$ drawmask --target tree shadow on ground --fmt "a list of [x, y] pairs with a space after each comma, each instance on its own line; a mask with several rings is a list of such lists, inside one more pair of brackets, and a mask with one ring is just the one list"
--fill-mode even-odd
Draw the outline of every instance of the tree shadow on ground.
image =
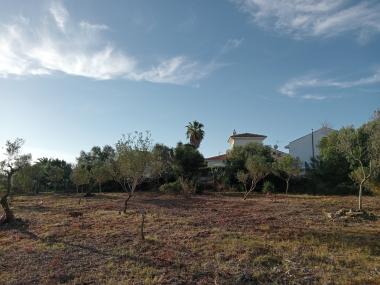
[[380, 231], [374, 232], [366, 232], [360, 233], [356, 232], [349, 233], [351, 232], [327, 232], [307, 231], [300, 237], [311, 241], [315, 240], [317, 244], [325, 244], [332, 248], [336, 248], [342, 246], [347, 248], [363, 250], [367, 250], [370, 255], [376, 256], [380, 256], [380, 241], [379, 237], [380, 235]]
[[[37, 235], [29, 230], [29, 226], [30, 224], [28, 220], [17, 219], [13, 222], [0, 225], [0, 231], [17, 231], [32, 240], [41, 242], [46, 244], [50, 246], [55, 245], [63, 245], [68, 248], [71, 248], [75, 250], [79, 250], [86, 251], [91, 254], [99, 255], [103, 258], [111, 258], [117, 261], [122, 262], [128, 261], [159, 269], [164, 268], [168, 266], [171, 266], [175, 263], [166, 264], [166, 265], [157, 263], [157, 261], [151, 258], [149, 258], [138, 253], [132, 255], [130, 252], [124, 253], [116, 253], [110, 250], [100, 249], [95, 246], [76, 243], [71, 242], [59, 239], [55, 237], [48, 237], [44, 238]], [[142, 247], [152, 247], [159, 248], [165, 245], [159, 241], [147, 239], [146, 240], [137, 242]]]
[[134, 202], [144, 204], [148, 204], [162, 208], [190, 210], [194, 208], [198, 208], [201, 203], [204, 202], [202, 199], [193, 197], [180, 197], [176, 198], [167, 198], [163, 200], [163, 199], [156, 198], [150, 199], [141, 199]]

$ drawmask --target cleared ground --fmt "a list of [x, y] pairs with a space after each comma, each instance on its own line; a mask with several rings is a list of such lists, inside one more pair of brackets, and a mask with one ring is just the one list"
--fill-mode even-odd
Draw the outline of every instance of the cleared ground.
[[[25, 223], [19, 222], [17, 226], [0, 226], [0, 284], [202, 284], [380, 284], [380, 221], [330, 221], [324, 213], [357, 206], [355, 197], [276, 196], [278, 197], [256, 196], [244, 201], [237, 197], [199, 196], [188, 198], [180, 196], [167, 196], [149, 193], [139, 193], [132, 199], [127, 216], [118, 214], [126, 194], [101, 194], [93, 198], [83, 199], [79, 205], [79, 197], [51, 195], [15, 197], [12, 202], [15, 212]], [[380, 198], [364, 197], [365, 208], [380, 217]], [[140, 228], [141, 216], [137, 211], [142, 208], [146, 209], [145, 241], [140, 240]], [[83, 217], [70, 217], [69, 211], [83, 211]]]

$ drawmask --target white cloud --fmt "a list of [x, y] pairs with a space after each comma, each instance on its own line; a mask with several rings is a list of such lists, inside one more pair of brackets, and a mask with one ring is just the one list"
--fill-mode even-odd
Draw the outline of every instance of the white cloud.
[[102, 31], [107, 30], [110, 28], [106, 25], [102, 24], [92, 24], [88, 22], [84, 21], [81, 21], [80, 23], [80, 27], [84, 29], [91, 30]]
[[213, 62], [206, 64], [201, 63], [192, 61], [185, 57], [180, 56], [162, 62], [157, 66], [152, 68], [147, 71], [140, 73], [132, 74], [127, 77], [137, 80], [143, 80], [158, 83], [187, 84], [193, 81], [201, 79], [207, 76], [221, 65]]
[[[309, 91], [323, 88], [329, 90], [334, 90], [345, 89], [376, 84], [380, 84], [380, 67], [371, 74], [371, 75], [357, 79], [353, 80], [347, 80], [325, 79], [309, 76], [305, 76], [297, 78], [292, 79], [287, 82], [281, 87], [280, 86], [279, 92], [289, 97], [297, 97], [305, 90]], [[317, 95], [307, 94], [300, 97], [307, 99], [325, 99], [328, 97]]]
[[312, 100], [323, 100], [328, 98], [325, 96], [315, 95], [311, 94], [307, 94], [302, 96], [303, 99]]
[[52, 2], [49, 10], [57, 25], [60, 30], [64, 32], [66, 23], [69, 17], [69, 14], [65, 7], [63, 6], [61, 2], [55, 1], [56, 2]]
[[233, 39], [229, 39], [222, 48], [221, 50], [221, 54], [224, 54], [228, 52], [233, 49], [240, 47], [244, 40], [243, 38], [238, 38], [240, 39], [235, 38]]
[[237, 4], [241, 10], [249, 14], [255, 23], [263, 27], [277, 30], [278, 32], [288, 34], [297, 39], [308, 37], [330, 37], [349, 32], [354, 32], [360, 42], [365, 42], [373, 34], [380, 33], [380, 2], [373, 0], [364, 1], [338, 0], [333, 1], [328, 0], [247, 0], [230, 0]]
[[[106, 80], [118, 78], [139, 81], [147, 81], [156, 83], [185, 84], [204, 78], [220, 66], [214, 60], [204, 63], [191, 59], [185, 56], [177, 56], [160, 61], [148, 68], [141, 67], [138, 59], [122, 51], [104, 39], [103, 33], [109, 29], [107, 25], [90, 23], [84, 20], [76, 22], [71, 19], [69, 13], [61, 3], [56, 1], [49, 7], [49, 12], [53, 17], [31, 27], [29, 19], [24, 17], [20, 20], [16, 20], [12, 23], [0, 26], [0, 77], [18, 76], [49, 75], [59, 72], [75, 76], [81, 76], [99, 80]], [[239, 41], [226, 43], [231, 48], [241, 45]], [[51, 26], [51, 21], [56, 24]]]

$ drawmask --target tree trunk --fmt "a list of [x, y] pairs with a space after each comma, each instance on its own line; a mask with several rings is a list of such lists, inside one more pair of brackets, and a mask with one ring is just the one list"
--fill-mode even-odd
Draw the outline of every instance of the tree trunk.
[[124, 203], [123, 213], [126, 214], [126, 213], [128, 202], [131, 198], [132, 197], [132, 193], [130, 193], [132, 192], [128, 193], [128, 196]]
[[358, 209], [361, 210], [362, 210], [362, 187], [365, 181], [364, 179], [363, 182], [362, 180], [359, 186], [359, 194], [358, 205]]
[[144, 231], [145, 214], [145, 211], [143, 210], [141, 211], [142, 219], [140, 229], [141, 239], [144, 240], [145, 240]]
[[10, 194], [11, 190], [12, 174], [8, 174], [7, 179], [7, 192], [6, 196], [8, 196]]
[[7, 179], [7, 190], [6, 194], [1, 197], [0, 202], [1, 205], [4, 211], [4, 213], [0, 218], [0, 224], [12, 222], [14, 219], [14, 215], [12, 211], [9, 206], [8, 201], [8, 196], [10, 195], [11, 187], [12, 174], [8, 174]]
[[255, 189], [256, 185], [257, 184], [252, 182], [251, 187], [248, 192], [247, 190], [243, 198], [243, 200], [246, 200], [249, 194]]
[[102, 187], [100, 182], [98, 182], [99, 189], [99, 193], [103, 192], [102, 191]]
[[285, 191], [286, 195], [288, 194], [289, 184], [289, 179], [286, 179], [286, 193]]
[[0, 199], [0, 203], [4, 211], [4, 213], [0, 218], [0, 224], [12, 222], [14, 219], [14, 215], [8, 204], [7, 197], [8, 199], [8, 193], [7, 193]]

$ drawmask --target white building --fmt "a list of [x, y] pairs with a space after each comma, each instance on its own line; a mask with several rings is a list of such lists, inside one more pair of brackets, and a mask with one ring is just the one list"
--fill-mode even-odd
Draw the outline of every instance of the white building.
[[333, 129], [327, 127], [323, 127], [319, 129], [299, 138], [295, 140], [290, 142], [285, 148], [289, 149], [289, 154], [296, 158], [300, 160], [303, 166], [310, 163], [312, 158], [318, 156], [320, 152], [319, 148], [319, 144], [322, 138], [326, 136], [330, 133], [334, 131]]
[[[230, 146], [229, 150], [231, 150], [236, 146], [244, 146], [250, 143], [258, 143], [263, 144], [264, 139], [265, 141], [266, 136], [252, 133], [244, 133], [238, 134], [234, 131], [232, 135], [229, 137], [228, 142]], [[221, 155], [214, 156], [212, 157], [206, 158], [206, 160], [208, 167], [224, 167], [227, 158], [227, 154], [223, 154]]]
[[257, 134], [249, 133], [244, 133], [238, 134], [234, 131], [233, 135], [230, 136], [228, 140], [228, 142], [230, 145], [230, 149], [233, 149], [233, 147], [238, 146], [244, 146], [250, 143], [258, 143], [263, 144], [264, 139], [265, 141], [266, 136]]

